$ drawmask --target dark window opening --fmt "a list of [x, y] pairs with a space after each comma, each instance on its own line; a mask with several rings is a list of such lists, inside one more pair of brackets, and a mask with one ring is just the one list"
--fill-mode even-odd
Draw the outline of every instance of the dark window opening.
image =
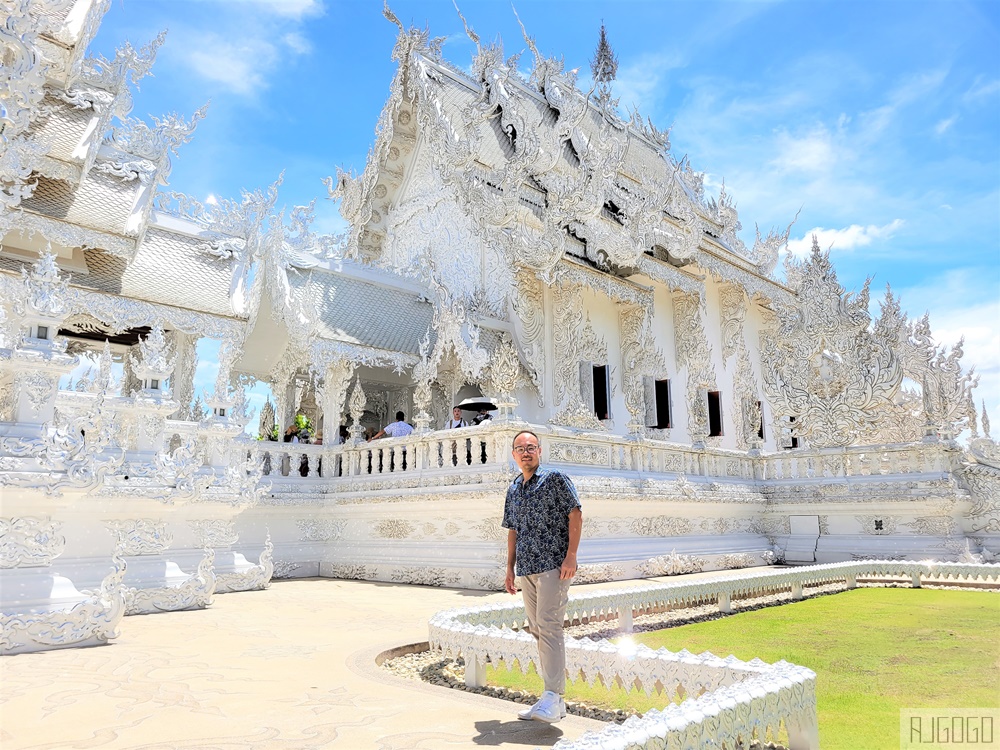
[[[787, 449], [795, 449], [799, 447], [799, 440], [797, 436], [790, 429], [790, 435], [788, 443], [785, 447]], [[797, 421], [795, 416], [788, 416], [788, 422], [791, 427]]]
[[48, 327], [39, 325], [37, 329], [37, 338], [47, 340], [48, 336]]
[[718, 391], [709, 391], [707, 395], [708, 399], [709, 425], [709, 437], [723, 436], [723, 429], [721, 403], [721, 393]]
[[756, 401], [758, 413], [760, 414], [760, 420], [758, 429], [757, 434], [759, 439], [764, 440], [764, 423], [762, 405], [761, 401]]
[[150, 383], [150, 387], [153, 389], [158, 389], [159, 387], [159, 380], [157, 379], [151, 379]]
[[593, 370], [594, 408], [596, 416], [601, 420], [605, 420], [610, 419], [610, 388], [607, 365], [594, 365]]
[[508, 125], [505, 129], [506, 134], [508, 137], [513, 148], [516, 149], [517, 134], [516, 130], [512, 125]]
[[672, 426], [671, 422], [670, 405], [670, 381], [667, 379], [663, 380], [656, 380], [654, 383], [655, 403], [656, 423], [654, 427], [658, 429], [668, 429]]
[[625, 218], [619, 206], [612, 201], [609, 200], [604, 204], [602, 212], [605, 217], [614, 221], [620, 225], [624, 225], [624, 220]]
[[571, 166], [578, 168], [581, 166], [581, 160], [575, 148], [570, 140], [565, 140], [565, 153], [567, 160]]

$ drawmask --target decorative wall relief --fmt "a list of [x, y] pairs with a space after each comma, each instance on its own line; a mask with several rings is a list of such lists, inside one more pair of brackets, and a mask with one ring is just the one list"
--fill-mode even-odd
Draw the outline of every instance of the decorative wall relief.
[[691, 533], [691, 523], [689, 519], [663, 515], [652, 517], [642, 517], [633, 519], [630, 524], [631, 531], [639, 536], [652, 537], [663, 537], [684, 535]]
[[325, 542], [341, 539], [347, 525], [346, 521], [326, 519], [307, 518], [309, 519], [298, 519], [296, 523], [299, 529], [299, 541], [314, 541]]
[[461, 583], [461, 573], [443, 568], [394, 568], [389, 575], [389, 580], [413, 585], [440, 586], [455, 586]]
[[416, 529], [414, 525], [405, 519], [395, 518], [387, 518], [374, 523], [372, 528], [375, 536], [379, 538], [388, 539], [403, 539], [413, 534]]
[[654, 339], [650, 309], [646, 306], [621, 304], [619, 308], [619, 321], [621, 344], [622, 377], [623, 393], [630, 417], [629, 428], [630, 434], [641, 436], [646, 432], [646, 417], [645, 378], [666, 379], [668, 372], [662, 352], [654, 347], [652, 343]]
[[229, 520], [219, 519], [210, 519], [208, 520], [196, 520], [189, 523], [195, 533], [198, 546], [204, 548], [219, 548], [228, 547], [236, 543], [239, 539], [239, 535], [235, 530], [235, 523]]
[[573, 285], [556, 284], [552, 287], [553, 303], [553, 344], [555, 360], [553, 371], [554, 405], [557, 413], [549, 421], [553, 423], [583, 429], [602, 430], [607, 428], [584, 403], [581, 392], [580, 362], [590, 362], [608, 364], [607, 346], [603, 339], [596, 335], [584, 310], [580, 287]]
[[105, 525], [114, 536], [116, 541], [116, 548], [122, 556], [154, 555], [163, 553], [171, 544], [173, 540], [173, 535], [165, 530], [166, 523], [143, 519], [107, 521]]
[[719, 556], [716, 561], [717, 566], [724, 569], [734, 569], [757, 566], [761, 564], [761, 560], [759, 556], [749, 553], [736, 553]]
[[114, 570], [103, 579], [99, 590], [73, 605], [70, 609], [49, 610], [22, 614], [0, 614], [0, 655], [43, 650], [53, 648], [101, 644], [118, 635], [117, 627], [125, 613], [125, 597], [121, 586], [127, 565], [119, 556], [114, 561]]
[[259, 558], [259, 562], [248, 570], [241, 572], [219, 573], [216, 577], [215, 593], [228, 593], [242, 591], [268, 589], [274, 571], [273, 558], [273, 545], [269, 533], [265, 540], [265, 546]]
[[625, 577], [625, 571], [621, 565], [608, 563], [610, 564], [590, 564], [580, 565], [574, 578], [574, 583], [583, 584], [605, 582], [621, 579]]
[[548, 455], [550, 460], [563, 463], [571, 463], [602, 466], [610, 466], [610, 450], [609, 446], [597, 444], [579, 444], [554, 441], [549, 441], [547, 445]]
[[796, 416], [793, 433], [808, 440], [812, 447], [842, 446], [856, 443], [871, 426], [875, 425], [892, 401], [902, 381], [903, 370], [898, 348], [901, 321], [893, 314], [878, 318], [872, 327], [868, 311], [869, 293], [867, 282], [858, 295], [849, 294], [840, 286], [827, 252], [821, 251], [814, 235], [811, 256], [800, 263], [790, 256], [786, 263], [787, 282], [798, 294], [795, 304], [775, 304], [777, 327], [761, 331], [761, 358], [765, 391], [778, 413]]
[[706, 560], [696, 556], [679, 554], [673, 549], [670, 554], [651, 558], [637, 566], [637, 571], [644, 577], [651, 577], [671, 575], [677, 575], [701, 572], [706, 564]]
[[211, 604], [216, 585], [216, 576], [214, 570], [215, 551], [209, 548], [199, 564], [196, 573], [178, 586], [147, 588], [123, 587], [126, 607], [126, 615], [157, 613], [207, 607]]
[[487, 541], [497, 541], [506, 539], [507, 535], [507, 530], [501, 526], [502, 519], [498, 517], [484, 519], [471, 527], [477, 532], [478, 538]]
[[62, 525], [60, 521], [53, 521], [46, 517], [18, 517], [14, 518], [0, 518], [0, 569], [26, 567], [47, 566], [65, 550], [66, 538], [58, 533]]
[[905, 524], [911, 528], [914, 533], [923, 535], [947, 537], [952, 536], [956, 533], [956, 525], [954, 519], [949, 516], [927, 516], [923, 517], [919, 517]]
[[860, 515], [856, 515], [855, 518], [860, 525], [863, 532], [870, 535], [889, 535], [895, 533], [898, 519], [892, 516]]
[[686, 400], [688, 415], [688, 431], [693, 443], [703, 442], [708, 436], [709, 426], [706, 391], [717, 389], [714, 369], [711, 363], [711, 354], [703, 323], [704, 298], [697, 294], [673, 293], [675, 348], [678, 368], [686, 368]]

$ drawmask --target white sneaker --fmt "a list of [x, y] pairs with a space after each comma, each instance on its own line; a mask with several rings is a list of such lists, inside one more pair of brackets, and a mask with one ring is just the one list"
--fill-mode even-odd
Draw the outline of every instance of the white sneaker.
[[559, 721], [566, 716], [566, 710], [563, 697], [551, 691], [544, 691], [540, 700], [531, 709], [531, 719], [551, 724]]

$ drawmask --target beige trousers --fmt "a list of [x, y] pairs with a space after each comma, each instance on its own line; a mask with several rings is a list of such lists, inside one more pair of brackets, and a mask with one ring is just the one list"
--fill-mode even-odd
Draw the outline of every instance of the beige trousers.
[[521, 577], [522, 592], [530, 631], [538, 643], [540, 674], [544, 683], [544, 689], [562, 695], [565, 690], [565, 643], [563, 631], [569, 589], [572, 579], [559, 580], [559, 568], [545, 572]]

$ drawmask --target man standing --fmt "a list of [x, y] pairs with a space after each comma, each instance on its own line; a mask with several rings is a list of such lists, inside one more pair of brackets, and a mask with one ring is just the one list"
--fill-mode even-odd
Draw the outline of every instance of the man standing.
[[566, 716], [563, 694], [565, 689], [565, 644], [563, 628], [570, 584], [577, 569], [577, 552], [582, 530], [582, 510], [575, 487], [565, 473], [540, 468], [540, 443], [537, 435], [530, 431], [521, 431], [514, 437], [512, 455], [521, 472], [507, 491], [502, 526], [508, 529], [508, 546], [505, 588], [508, 593], [516, 594], [515, 574], [521, 577], [522, 591], [530, 631], [537, 641], [541, 676], [544, 682], [544, 691], [539, 701], [518, 714], [518, 718], [554, 723]]
[[396, 411], [396, 421], [386, 426], [370, 439], [369, 442], [386, 436], [393, 437], [405, 437], [413, 432], [413, 427], [405, 422], [405, 414], [401, 411]]

